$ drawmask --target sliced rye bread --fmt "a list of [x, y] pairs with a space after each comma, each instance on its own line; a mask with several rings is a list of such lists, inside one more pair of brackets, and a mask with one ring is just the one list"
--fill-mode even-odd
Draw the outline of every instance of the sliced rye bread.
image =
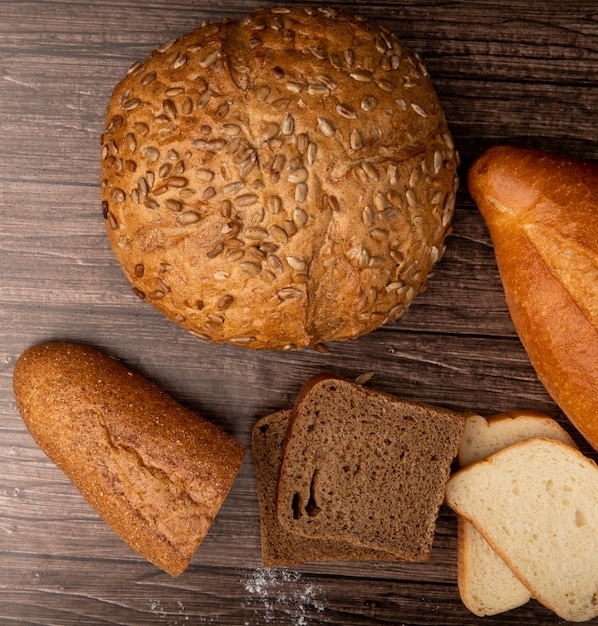
[[340, 541], [308, 538], [290, 533], [281, 526], [276, 516], [275, 501], [284, 439], [291, 411], [284, 410], [264, 417], [255, 424], [252, 433], [252, 451], [255, 465], [260, 514], [261, 539], [262, 543], [262, 562], [265, 567], [290, 566], [312, 561], [385, 560], [397, 560], [396, 556], [388, 552], [366, 548]]
[[533, 438], [506, 448], [455, 473], [448, 482], [446, 501], [459, 514], [470, 521], [530, 591], [533, 597], [564, 619], [571, 621], [586, 621], [598, 615], [598, 466], [574, 448], [553, 439]]
[[[480, 617], [495, 615], [521, 606], [531, 599], [530, 592], [469, 521], [459, 515], [458, 522], [458, 586], [462, 601], [471, 612]], [[575, 448], [574, 442], [560, 424], [545, 414], [533, 411], [516, 411], [509, 413], [504, 413], [487, 418], [477, 415], [467, 416], [457, 458], [460, 468], [482, 459], [510, 445], [535, 437], [554, 438]]]
[[277, 494], [277, 513], [280, 524], [288, 531], [308, 537], [338, 540], [393, 553], [403, 560], [424, 561], [430, 557], [438, 512], [443, 500], [452, 462], [456, 454], [464, 426], [464, 415], [423, 404], [413, 403], [328, 375], [318, 375], [305, 384], [296, 401], [286, 435]]

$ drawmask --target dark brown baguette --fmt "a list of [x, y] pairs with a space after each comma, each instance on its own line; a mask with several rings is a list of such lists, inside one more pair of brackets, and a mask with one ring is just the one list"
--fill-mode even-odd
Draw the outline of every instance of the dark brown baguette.
[[15, 397], [24, 422], [38, 445], [67, 476], [113, 531], [142, 556], [173, 576], [178, 576], [185, 570], [222, 504], [238, 472], [245, 453], [244, 447], [222, 430], [182, 406], [160, 389], [106, 355], [86, 346], [64, 343], [48, 343], [35, 346], [25, 351], [16, 363], [13, 380]]
[[309, 380], [299, 394], [286, 435], [277, 496], [277, 514], [281, 525], [289, 531], [309, 537], [340, 540], [375, 549], [389, 551], [405, 561], [426, 561], [430, 556], [437, 517], [449, 476], [451, 463], [456, 454], [464, 426], [464, 415], [422, 404], [412, 403], [335, 377], [324, 375]]
[[471, 167], [468, 177], [469, 189], [489, 228], [510, 314], [521, 341], [541, 381], [557, 404], [592, 446], [598, 451], [598, 405], [596, 393], [598, 386], [598, 165], [535, 151], [499, 146], [486, 151]]
[[275, 503], [283, 444], [291, 411], [288, 410], [265, 416], [255, 424], [252, 434], [252, 451], [255, 465], [260, 511], [262, 550], [262, 561], [264, 566], [271, 567], [295, 565], [311, 561], [370, 560], [396, 560], [396, 556], [387, 552], [365, 548], [341, 541], [307, 538], [289, 532], [281, 526], [277, 518]]

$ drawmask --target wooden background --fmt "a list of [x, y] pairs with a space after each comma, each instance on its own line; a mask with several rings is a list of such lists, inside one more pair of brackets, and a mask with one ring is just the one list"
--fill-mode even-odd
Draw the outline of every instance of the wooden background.
[[261, 415], [289, 406], [304, 379], [325, 369], [352, 378], [367, 370], [376, 372], [371, 385], [405, 397], [486, 415], [515, 408], [542, 409], [563, 422], [585, 452], [595, 457], [566, 422], [537, 379], [509, 320], [487, 230], [462, 181], [470, 164], [488, 145], [503, 143], [533, 147], [598, 161], [598, 5], [595, 0], [456, 0], [432, 1], [404, 0], [331, 2], [380, 21], [423, 57], [432, 76], [462, 158], [461, 183], [452, 237], [434, 278], [402, 319], [354, 342], [332, 345], [330, 353], [256, 353], [233, 347], [208, 345], [187, 334], [133, 295], [108, 247], [99, 201], [99, 136], [110, 91], [130, 66], [160, 44], [195, 27], [201, 21], [241, 15], [254, 5], [244, 1], [154, 0], [0, 1], [0, 624], [239, 624], [402, 624], [433, 625], [557, 624], [563, 622], [535, 602], [496, 618], [477, 619], [461, 605], [456, 585], [456, 517], [443, 506], [431, 561], [425, 564], [375, 563], [309, 564], [295, 569], [265, 570], [261, 567], [258, 510], [253, 466], [250, 452], [224, 506], [186, 573], [175, 581], [140, 558], [115, 537], [31, 440], [16, 409], [11, 386], [12, 369], [21, 350], [42, 340], [64, 339], [92, 344], [107, 351], [249, 446], [251, 426]]

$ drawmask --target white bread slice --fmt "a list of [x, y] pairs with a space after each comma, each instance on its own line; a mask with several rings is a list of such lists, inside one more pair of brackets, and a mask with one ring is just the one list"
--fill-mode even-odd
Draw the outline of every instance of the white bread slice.
[[[458, 523], [458, 585], [461, 598], [465, 606], [477, 616], [492, 616], [519, 607], [529, 601], [531, 594], [527, 589], [469, 521], [459, 516]], [[458, 464], [463, 467], [480, 460], [506, 447], [533, 437], [544, 437], [558, 440], [570, 446], [576, 445], [560, 424], [546, 414], [534, 411], [515, 411], [508, 413], [503, 413], [487, 418], [477, 415], [467, 415], [464, 433], [458, 452]]]
[[463, 467], [480, 460], [510, 445], [535, 437], [540, 437], [556, 439], [575, 448], [574, 441], [558, 422], [546, 414], [538, 411], [526, 410], [518, 410], [499, 414], [486, 418], [476, 415], [467, 415], [464, 433], [460, 445], [457, 458], [459, 466]]
[[472, 523], [530, 591], [535, 598], [562, 618], [571, 621], [585, 621], [598, 616], [598, 466], [578, 451], [556, 440], [533, 438], [506, 448], [455, 473], [447, 485], [446, 500], [449, 506]]

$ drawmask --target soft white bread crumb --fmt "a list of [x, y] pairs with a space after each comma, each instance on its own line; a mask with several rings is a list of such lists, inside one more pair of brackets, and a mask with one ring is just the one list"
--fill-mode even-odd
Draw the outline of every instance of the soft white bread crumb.
[[458, 456], [459, 467], [463, 467], [486, 457], [508, 446], [536, 437], [556, 439], [575, 448], [574, 441], [558, 422], [547, 415], [536, 411], [514, 411], [507, 413], [501, 413], [488, 418], [477, 415], [467, 415], [465, 430], [459, 447]]
[[[462, 601], [471, 612], [479, 616], [495, 615], [521, 606], [530, 600], [531, 594], [471, 523], [460, 517], [458, 521], [458, 585]], [[487, 419], [478, 415], [471, 415], [466, 418], [465, 431], [459, 448], [458, 461], [461, 467], [480, 460], [508, 446], [533, 437], [545, 437], [559, 440], [571, 446], [575, 445], [568, 433], [553, 419], [546, 414], [533, 411], [519, 411], [497, 415]]]
[[481, 617], [494, 615], [508, 611], [523, 605], [528, 602], [531, 597], [529, 590], [519, 580], [471, 523], [464, 518], [458, 517], [458, 586], [461, 599], [464, 605], [474, 614]]
[[448, 483], [446, 495], [448, 504], [460, 515], [470, 521], [536, 598], [562, 618], [571, 621], [586, 621], [598, 615], [598, 468], [594, 462], [569, 446], [551, 439], [535, 438], [508, 447], [455, 473]]

